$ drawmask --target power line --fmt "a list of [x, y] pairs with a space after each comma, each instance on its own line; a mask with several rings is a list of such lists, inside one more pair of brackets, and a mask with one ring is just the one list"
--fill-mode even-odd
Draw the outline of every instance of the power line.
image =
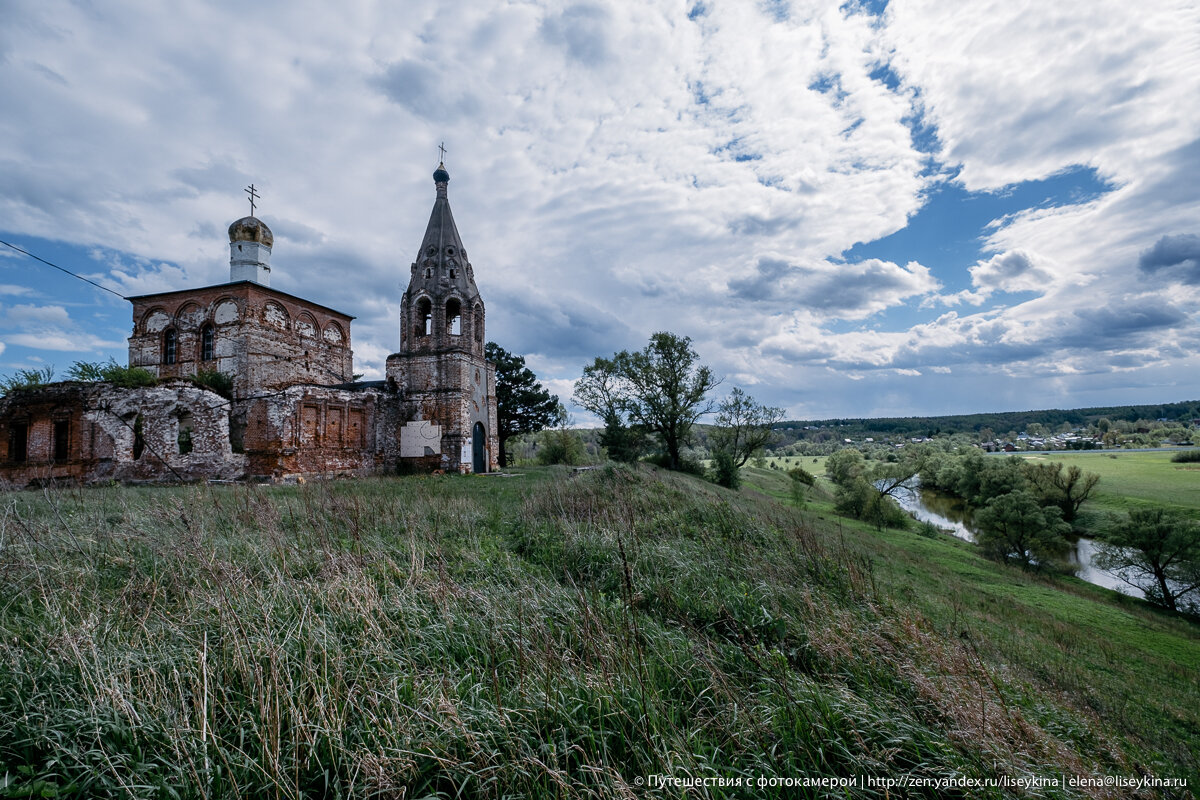
[[0, 243], [27, 256], [100, 289], [110, 293], [122, 299], [127, 300], [128, 298], [111, 289], [58, 265], [25, 250], [6, 241], [0, 240]]

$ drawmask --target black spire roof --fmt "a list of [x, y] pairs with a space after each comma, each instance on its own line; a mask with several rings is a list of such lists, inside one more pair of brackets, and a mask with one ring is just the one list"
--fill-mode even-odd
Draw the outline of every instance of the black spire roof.
[[455, 290], [465, 300], [472, 300], [479, 295], [473, 279], [473, 271], [470, 265], [454, 220], [447, 196], [448, 173], [442, 163], [433, 174], [436, 187], [436, 197], [428, 225], [415, 261], [409, 288], [410, 295], [416, 290], [423, 290], [435, 297], [444, 296]]

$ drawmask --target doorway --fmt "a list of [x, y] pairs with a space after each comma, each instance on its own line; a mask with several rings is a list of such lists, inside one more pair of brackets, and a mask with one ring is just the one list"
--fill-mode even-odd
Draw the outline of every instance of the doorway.
[[473, 461], [472, 470], [475, 473], [483, 473], [487, 471], [486, 449], [485, 444], [486, 436], [484, 428], [481, 422], [476, 422], [473, 427], [472, 438]]

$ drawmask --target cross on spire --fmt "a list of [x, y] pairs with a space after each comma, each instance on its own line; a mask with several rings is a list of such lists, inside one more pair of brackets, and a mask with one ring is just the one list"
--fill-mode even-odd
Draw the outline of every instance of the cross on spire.
[[444, 142], [440, 143], [438, 148], [440, 152], [440, 156], [439, 161], [440, 163], [444, 164], [444, 158], [446, 150], [444, 146]]
[[255, 200], [261, 196], [256, 191], [254, 184], [250, 184], [244, 191], [249, 195], [249, 200], [251, 207], [251, 216], [254, 217], [255, 207]]

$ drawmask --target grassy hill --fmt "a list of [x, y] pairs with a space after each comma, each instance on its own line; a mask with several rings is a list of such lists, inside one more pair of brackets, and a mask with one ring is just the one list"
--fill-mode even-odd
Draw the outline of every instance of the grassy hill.
[[[831, 516], [819, 492], [802, 511], [782, 505], [787, 478], [772, 470], [751, 470], [742, 494], [646, 467], [527, 471], [515, 477], [384, 478], [290, 487], [115, 488], [6, 495], [0, 521], [0, 796], [285, 797], [764, 797], [1186, 797], [1188, 790], [1046, 786], [1066, 776], [1200, 779], [1200, 631], [1196, 626], [1075, 580], [1052, 583], [982, 560], [963, 542], [894, 531], [880, 533]], [[857, 779], [849, 789], [769, 787], [804, 777]], [[989, 780], [1008, 786], [935, 788], [934, 781]], [[662, 775], [710, 783], [689, 789], [657, 780]]]

